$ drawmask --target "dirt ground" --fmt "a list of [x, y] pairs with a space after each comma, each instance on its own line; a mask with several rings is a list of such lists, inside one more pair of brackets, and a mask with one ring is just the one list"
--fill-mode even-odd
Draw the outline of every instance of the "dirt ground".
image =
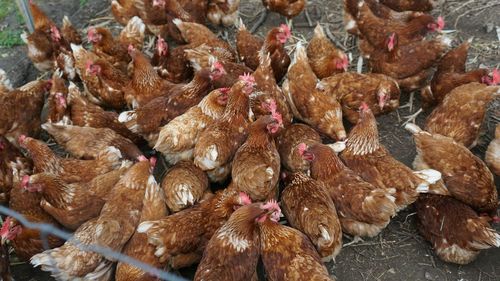
[[[414, 211], [411, 207], [399, 214], [379, 236], [344, 248], [334, 263], [327, 264], [330, 273], [339, 280], [349, 281], [366, 280], [419, 280], [438, 281], [442, 280], [479, 281], [489, 281], [500, 280], [500, 248], [483, 251], [475, 262], [465, 266], [458, 266], [441, 262], [434, 254], [429, 244], [418, 233]], [[434, 11], [434, 15], [443, 15], [447, 23], [445, 30], [456, 30], [448, 34], [456, 44], [474, 36], [469, 60], [470, 68], [482, 65], [490, 67], [498, 66], [500, 59], [500, 30], [500, 0], [472, 1], [448, 1], [440, 8]], [[314, 27], [309, 24], [319, 22], [328, 27], [336, 42], [347, 52], [352, 54], [351, 70], [355, 71], [358, 54], [355, 39], [347, 35], [342, 29], [342, 17], [341, 0], [310, 0], [308, 6], [309, 21], [303, 12], [293, 20], [293, 35], [299, 38], [310, 38]], [[21, 43], [10, 35], [20, 33], [22, 28], [20, 16], [15, 14], [15, 8], [11, 3], [7, 15], [0, 14], [0, 68], [5, 69], [15, 87], [40, 76], [25, 55], [25, 45], [10, 46]], [[72, 22], [79, 28], [100, 24], [118, 28], [110, 16], [108, 0], [38, 0], [37, 3], [57, 22], [61, 22], [63, 16], [68, 15]], [[406, 108], [378, 118], [380, 135], [383, 143], [397, 159], [410, 166], [415, 154], [414, 144], [411, 137], [401, 126], [401, 118], [412, 113]], [[248, 28], [258, 19], [262, 6], [259, 0], [241, 0], [241, 15]], [[23, 263], [12, 265], [16, 280], [52, 280], [45, 274]], [[276, 14], [269, 14], [265, 22], [256, 32], [262, 36], [269, 29], [286, 20]], [[234, 37], [234, 28], [219, 30], [232, 41]], [[420, 108], [420, 100], [417, 93], [413, 111]], [[422, 125], [428, 112], [419, 116], [417, 123]], [[193, 270], [182, 271], [184, 276], [192, 278]], [[405, 104], [409, 98], [409, 94], [403, 94], [401, 104]], [[0, 0], [0, 5], [14, 0]], [[346, 236], [345, 243], [351, 240]]]

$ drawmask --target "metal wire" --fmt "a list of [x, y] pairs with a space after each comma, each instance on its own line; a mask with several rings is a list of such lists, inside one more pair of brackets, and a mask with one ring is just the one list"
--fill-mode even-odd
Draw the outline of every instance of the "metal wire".
[[48, 247], [47, 238], [49, 234], [66, 240], [73, 244], [80, 249], [84, 251], [91, 251], [99, 254], [103, 256], [112, 258], [120, 262], [129, 264], [157, 277], [162, 280], [173, 281], [188, 281], [188, 280], [166, 271], [159, 269], [130, 257], [119, 252], [114, 251], [109, 248], [93, 244], [86, 245], [77, 240], [69, 233], [59, 229], [49, 224], [41, 223], [35, 223], [28, 220], [21, 214], [9, 208], [0, 205], [0, 213], [14, 218], [20, 222], [24, 227], [39, 230], [44, 244]]

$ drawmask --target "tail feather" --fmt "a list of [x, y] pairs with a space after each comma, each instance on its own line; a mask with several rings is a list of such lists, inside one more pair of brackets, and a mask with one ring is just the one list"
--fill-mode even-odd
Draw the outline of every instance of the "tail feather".
[[424, 169], [426, 170], [415, 171], [414, 174], [418, 177], [424, 181], [418, 185], [416, 191], [420, 193], [425, 193], [429, 192], [429, 186], [436, 183], [437, 182], [441, 179], [441, 174], [439, 171], [431, 169]]
[[298, 41], [300, 42], [297, 42], [295, 48], [295, 52], [292, 63], [289, 65], [291, 66], [295, 64], [299, 60], [303, 60], [307, 61], [307, 56], [306, 51], [303, 45], [302, 46], [302, 42]]
[[145, 31], [146, 27], [143, 21], [139, 17], [135, 16], [131, 18], [125, 27], [120, 34], [120, 41], [126, 45], [131, 44], [137, 48], [141, 48], [143, 44], [145, 35]]
[[97, 155], [97, 159], [104, 159], [109, 163], [114, 164], [112, 165], [116, 167], [114, 168], [118, 168], [122, 165], [121, 161], [123, 157], [119, 149], [113, 146], [111, 146], [106, 149], [100, 152], [98, 156]]
[[493, 229], [486, 225], [476, 220], [476, 221], [472, 220], [468, 220], [468, 224], [467, 228], [475, 233], [473, 233], [474, 240], [469, 245], [473, 247], [478, 250], [482, 250], [487, 249], [493, 247], [500, 247], [500, 234]]
[[247, 29], [242, 19], [243, 18], [239, 18], [239, 21], [237, 23], [238, 30], [241, 31], [247, 30]]
[[321, 25], [319, 24], [321, 23], [318, 23], [314, 30], [314, 36], [320, 38], [324, 38], [326, 37], [323, 29]]
[[121, 113], [118, 117], [118, 121], [121, 123], [125, 123], [124, 124], [128, 129], [134, 133], [139, 133], [138, 128], [137, 119], [137, 115], [135, 110], [131, 110], [133, 111], [125, 111]]
[[388, 194], [386, 190], [378, 189], [370, 191], [369, 195], [365, 197], [362, 204], [362, 208], [365, 213], [377, 216], [380, 220], [388, 220], [396, 214], [397, 206], [395, 203], [395, 196]]
[[271, 64], [270, 53], [265, 51], [265, 50], [263, 47], [259, 52], [258, 56], [259, 58], [259, 65], [267, 68], [271, 66]]

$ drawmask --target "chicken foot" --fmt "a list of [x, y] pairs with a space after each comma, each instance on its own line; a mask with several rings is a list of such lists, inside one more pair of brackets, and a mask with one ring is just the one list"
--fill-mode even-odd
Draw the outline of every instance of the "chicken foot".
[[411, 122], [412, 123], [416, 123], [416, 119], [419, 114], [422, 113], [423, 109], [421, 107], [417, 112], [411, 115], [403, 117], [403, 118], [408, 119], [403, 123], [403, 127], [404, 126], [409, 123]]

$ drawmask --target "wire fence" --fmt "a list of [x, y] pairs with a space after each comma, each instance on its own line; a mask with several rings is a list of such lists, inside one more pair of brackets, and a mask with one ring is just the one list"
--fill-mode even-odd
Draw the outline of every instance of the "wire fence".
[[43, 243], [44, 248], [49, 249], [48, 236], [51, 235], [61, 238], [73, 244], [82, 251], [89, 251], [97, 253], [104, 257], [108, 257], [123, 263], [129, 264], [157, 277], [161, 280], [174, 281], [188, 281], [188, 280], [172, 273], [159, 269], [116, 251], [114, 251], [109, 248], [94, 244], [85, 244], [74, 238], [72, 234], [57, 228], [52, 225], [43, 223], [35, 223], [28, 220], [21, 214], [9, 208], [0, 205], [0, 214], [12, 217], [19, 221], [24, 227], [39, 230], [41, 234], [41, 238]]

